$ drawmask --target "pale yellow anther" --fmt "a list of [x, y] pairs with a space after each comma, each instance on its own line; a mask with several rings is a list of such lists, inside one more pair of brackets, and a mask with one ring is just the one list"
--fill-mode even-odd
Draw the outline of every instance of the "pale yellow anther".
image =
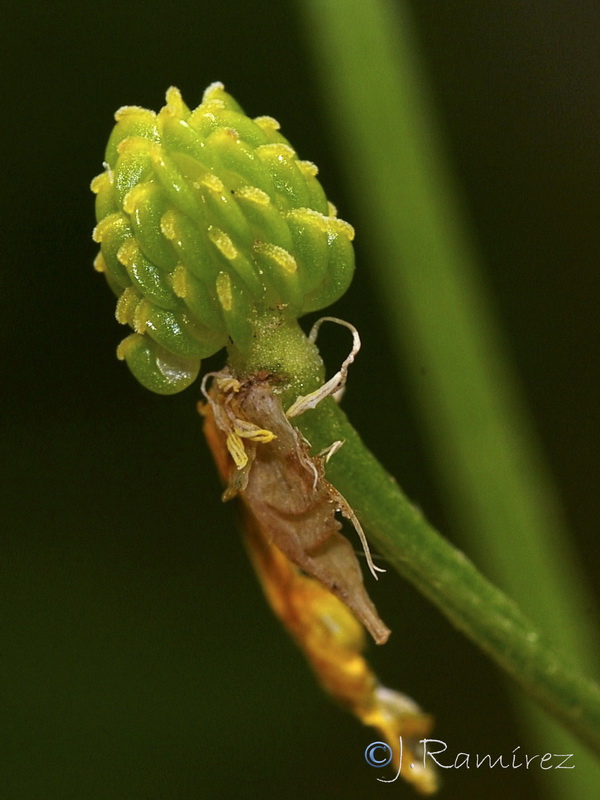
[[269, 430], [263, 429], [259, 429], [250, 436], [248, 438], [255, 442], [260, 443], [268, 443], [277, 438], [275, 434]]
[[145, 111], [144, 107], [132, 105], [130, 106], [122, 106], [117, 109], [114, 114], [114, 119], [118, 122], [130, 116], [135, 116], [143, 113]]
[[146, 153], [155, 160], [160, 160], [161, 156], [160, 145], [141, 136], [128, 136], [121, 140], [117, 146], [117, 152], [120, 154], [131, 152]]
[[239, 435], [234, 432], [227, 433], [226, 442], [227, 448], [233, 459], [238, 469], [245, 467], [249, 460], [244, 447], [243, 442]]
[[256, 424], [236, 418], [234, 421], [234, 432], [239, 436], [258, 443], [267, 443], [276, 438], [276, 435], [272, 432], [266, 429], [259, 428]]
[[227, 377], [225, 378], [218, 378], [216, 381], [218, 388], [223, 392], [230, 392], [238, 393], [241, 387], [241, 383], [235, 378], [231, 377]]
[[352, 225], [344, 220], [333, 217], [328, 218], [329, 224], [329, 229], [338, 234], [345, 236], [349, 241], [353, 241], [355, 235], [355, 231]]
[[106, 183], [110, 183], [109, 175], [107, 172], [103, 172], [92, 179], [90, 184], [90, 188], [93, 193], [98, 194], [105, 185]]
[[236, 258], [238, 253], [237, 250], [228, 234], [215, 226], [210, 225], [208, 229], [208, 237], [226, 259], [231, 260]]
[[123, 210], [128, 214], [133, 214], [137, 205], [144, 199], [147, 197], [148, 193], [151, 188], [151, 184], [147, 183], [140, 183], [135, 186], [127, 193], [123, 199]]
[[134, 319], [133, 318], [136, 308], [140, 302], [141, 298], [137, 291], [132, 287], [127, 287], [120, 296], [116, 305], [115, 316], [118, 322], [122, 324], [127, 324]]
[[232, 310], [233, 304], [233, 298], [231, 280], [228, 274], [222, 271], [217, 277], [216, 282], [216, 290], [219, 301], [224, 310], [228, 312]]
[[280, 129], [280, 123], [274, 118], [270, 116], [259, 116], [254, 118], [254, 122], [264, 131], [275, 131]]
[[187, 270], [183, 264], [179, 263], [174, 270], [170, 278], [170, 280], [173, 290], [177, 297], [184, 298], [186, 297], [188, 292], [187, 279]]
[[224, 101], [218, 98], [212, 98], [202, 103], [196, 110], [202, 109], [202, 115], [206, 118], [214, 122], [218, 122], [218, 113], [225, 109], [225, 105]]
[[94, 260], [93, 265], [94, 269], [98, 272], [106, 272], [106, 264], [103, 256], [100, 251]]
[[193, 116], [192, 123], [197, 121], [200, 119], [206, 120], [211, 123], [216, 124], [217, 122], [217, 118], [214, 113], [209, 110], [203, 110], [202, 113], [198, 113], [204, 106], [200, 106], [193, 112]]
[[121, 341], [117, 347], [116, 352], [117, 359], [121, 361], [125, 360], [126, 354], [129, 348], [128, 343], [129, 336], [127, 338]]
[[203, 94], [203, 98], [202, 102], [213, 101], [217, 98], [212, 97], [216, 92], [224, 90], [224, 84], [219, 81], [215, 81], [208, 86], [205, 90]]
[[200, 185], [204, 186], [214, 193], [220, 194], [224, 193], [225, 189], [224, 185], [220, 178], [212, 173], [208, 173], [200, 180]]
[[278, 142], [280, 143], [271, 143], [260, 145], [256, 148], [256, 154], [263, 160], [269, 160], [273, 159], [282, 160], [289, 160], [295, 158], [296, 154], [293, 148], [289, 144]]
[[311, 225], [326, 233], [328, 232], [328, 221], [330, 218], [311, 208], [302, 207], [302, 208], [293, 209], [287, 212], [286, 216], [290, 218], [306, 224]]
[[300, 170], [305, 177], [316, 177], [318, 173], [318, 167], [312, 162], [305, 160], [297, 160], [297, 165]]
[[115, 313], [115, 317], [117, 321], [121, 324], [127, 324], [128, 315], [127, 312], [127, 307], [126, 292], [128, 291], [127, 289], [119, 296], [116, 306]]
[[172, 85], [166, 92], [166, 106], [168, 110], [173, 116], [180, 117], [184, 116], [184, 106], [180, 90]]
[[124, 267], [130, 267], [134, 260], [139, 253], [139, 249], [134, 238], [132, 237], [125, 241], [117, 251], [117, 259]]
[[152, 309], [152, 305], [149, 301], [142, 299], [134, 310], [132, 324], [134, 331], [141, 334], [145, 332], [148, 321], [149, 313]]
[[175, 221], [175, 216], [173, 212], [169, 210], [161, 217], [160, 224], [160, 228], [162, 233], [167, 239], [172, 240], [176, 238]]
[[271, 201], [269, 195], [265, 192], [257, 187], [249, 186], [243, 186], [235, 192], [235, 196], [242, 199], [250, 201], [258, 205], [267, 206], [269, 205]]
[[335, 218], [336, 218], [338, 213], [337, 208], [331, 201], [328, 201], [328, 213], [330, 217]]
[[333, 234], [342, 235], [352, 241], [355, 235], [354, 228], [348, 223], [334, 216], [327, 216], [311, 208], [302, 207], [288, 211], [286, 217], [294, 219], [313, 226], [328, 234]]
[[92, 234], [93, 241], [97, 243], [101, 243], [106, 230], [110, 225], [110, 217], [106, 217], [99, 223], [94, 227]]
[[271, 259], [288, 274], [294, 274], [297, 270], [297, 262], [293, 255], [285, 249], [277, 245], [271, 243], [257, 242], [254, 246], [255, 251], [263, 254], [267, 256]]
[[128, 117], [135, 116], [148, 120], [155, 120], [157, 115], [152, 111], [139, 106], [132, 105], [128, 106], [122, 106], [115, 112], [114, 119], [118, 122]]

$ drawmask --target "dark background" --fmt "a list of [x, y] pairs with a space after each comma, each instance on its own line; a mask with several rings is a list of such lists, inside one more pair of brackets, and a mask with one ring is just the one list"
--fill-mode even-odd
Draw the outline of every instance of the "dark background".
[[[0, 796], [5, 800], [112, 798], [125, 800], [209, 798], [329, 797], [412, 796], [405, 786], [378, 784], [362, 753], [376, 735], [339, 711], [320, 693], [304, 663], [267, 609], [240, 542], [231, 509], [219, 504], [220, 490], [195, 411], [198, 386], [170, 399], [154, 396], [139, 387], [113, 353], [124, 332], [113, 319], [114, 298], [91, 266], [96, 250], [90, 179], [99, 172], [115, 108], [128, 103], [159, 109], [168, 85], [179, 85], [188, 104], [196, 106], [207, 83], [220, 79], [251, 115], [273, 114], [302, 157], [316, 162], [329, 196], [357, 230], [358, 271], [354, 286], [334, 310], [360, 327], [365, 347], [352, 371], [345, 406], [363, 436], [433, 521], [461, 542], [444, 517], [400, 369], [376, 397], [360, 390], [389, 369], [392, 358], [369, 281], [369, 254], [361, 248], [361, 226], [323, 109], [295, 3], [236, 0], [150, 3], [23, 4], [3, 17], [2, 256], [0, 305], [2, 487], [0, 681]], [[419, 2], [411, 3], [440, 112], [504, 330], [590, 578], [600, 577], [598, 546], [598, 305], [600, 58], [600, 10], [596, 2]], [[518, 744], [531, 753], [545, 753], [544, 742], [527, 742], [496, 670], [411, 588], [389, 571], [372, 591], [395, 634], [388, 646], [371, 654], [383, 681], [407, 692], [437, 716], [436, 733], [453, 752], [510, 753]], [[547, 774], [530, 772], [447, 771], [445, 797], [542, 798]]]

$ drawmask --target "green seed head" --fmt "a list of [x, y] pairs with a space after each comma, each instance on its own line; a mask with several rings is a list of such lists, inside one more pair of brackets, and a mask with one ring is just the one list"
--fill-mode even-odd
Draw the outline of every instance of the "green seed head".
[[196, 379], [201, 361], [232, 341], [242, 353], [250, 347], [257, 323], [266, 316], [296, 317], [327, 306], [343, 294], [350, 283], [354, 266], [352, 226], [336, 217], [335, 209], [326, 199], [314, 164], [299, 159], [272, 117], [248, 118], [218, 82], [207, 88], [202, 102], [193, 112], [186, 107], [177, 88], [168, 89], [165, 105], [158, 114], [138, 107], [120, 108], [106, 151], [105, 171], [91, 182], [96, 198], [97, 225], [93, 234], [101, 249], [95, 263], [117, 296], [116, 318], [134, 330], [119, 346], [117, 353], [146, 388], [165, 394], [178, 392]]

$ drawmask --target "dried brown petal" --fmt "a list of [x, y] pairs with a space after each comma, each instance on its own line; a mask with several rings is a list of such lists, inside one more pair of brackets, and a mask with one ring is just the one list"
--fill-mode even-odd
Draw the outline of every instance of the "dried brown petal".
[[[254, 517], [268, 539], [300, 569], [319, 580], [343, 601], [363, 624], [378, 644], [384, 643], [391, 633], [379, 616], [365, 589], [359, 564], [350, 542], [340, 533], [341, 525], [335, 515], [337, 511], [352, 513], [343, 498], [325, 478], [321, 457], [310, 457], [308, 444], [287, 419], [280, 402], [267, 378], [256, 375], [242, 383], [235, 382], [235, 389], [225, 373], [218, 380], [214, 380], [208, 395], [212, 411], [205, 407], [207, 418], [207, 438], [230, 488], [227, 497], [237, 493], [249, 513]], [[237, 427], [245, 427], [248, 422], [275, 435], [271, 442], [244, 440], [248, 460], [241, 470], [226, 456], [228, 439]]]

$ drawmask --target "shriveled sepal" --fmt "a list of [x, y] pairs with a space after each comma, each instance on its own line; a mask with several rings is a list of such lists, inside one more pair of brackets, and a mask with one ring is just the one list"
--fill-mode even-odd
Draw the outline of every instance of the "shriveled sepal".
[[225, 463], [220, 456], [218, 463], [225, 466], [224, 477], [228, 484], [226, 499], [237, 494], [269, 538], [299, 569], [316, 578], [347, 605], [380, 645], [386, 641], [390, 632], [380, 618], [365, 589], [359, 564], [352, 545], [340, 532], [342, 526], [335, 513], [352, 518], [352, 513], [343, 497], [324, 477], [323, 458], [310, 456], [308, 444], [289, 421], [267, 376], [255, 375], [241, 383], [224, 372], [216, 375], [208, 395], [209, 403], [202, 410], [212, 421], [213, 431], [208, 439], [212, 448], [224, 448], [229, 457]]
[[308, 445], [288, 420], [266, 375], [254, 375], [242, 383], [226, 372], [214, 374], [208, 403], [201, 405], [205, 435], [222, 478], [226, 484], [225, 499], [237, 495], [241, 503], [244, 540], [270, 606], [303, 651], [323, 688], [338, 702], [365, 724], [378, 729], [393, 751], [393, 767], [423, 795], [437, 791], [437, 777], [430, 764], [424, 764], [418, 741], [430, 732], [433, 722], [411, 699], [380, 684], [362, 654], [366, 643], [362, 623], [380, 645], [386, 641], [390, 633], [367, 595], [353, 547], [340, 532], [335, 513], [340, 505], [340, 495], [324, 478], [321, 459], [310, 457]]

